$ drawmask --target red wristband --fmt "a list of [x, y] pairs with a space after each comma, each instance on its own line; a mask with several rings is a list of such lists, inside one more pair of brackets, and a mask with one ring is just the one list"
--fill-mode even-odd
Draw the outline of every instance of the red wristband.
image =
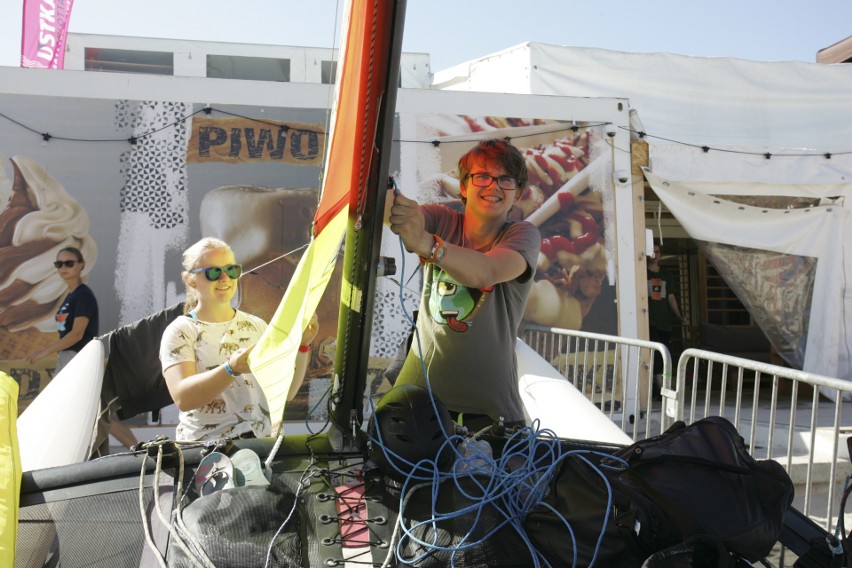
[[300, 345], [298, 349], [299, 352], [301, 353], [305, 353], [311, 350], [311, 345], [309, 344], [307, 345]]

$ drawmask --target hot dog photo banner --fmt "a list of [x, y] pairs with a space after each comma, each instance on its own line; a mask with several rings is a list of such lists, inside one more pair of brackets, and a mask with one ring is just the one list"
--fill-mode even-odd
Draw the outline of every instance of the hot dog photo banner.
[[[400, 168], [397, 177], [401, 191], [421, 203], [439, 203], [461, 210], [457, 164], [460, 157], [482, 139], [508, 137], [524, 156], [529, 174], [529, 185], [518, 198], [509, 218], [528, 221], [538, 227], [542, 236], [542, 246], [522, 323], [617, 335], [618, 327], [613, 219], [612, 149], [599, 121], [566, 121], [543, 118], [510, 118], [495, 115], [404, 114], [400, 115], [401, 148]], [[402, 279], [404, 298], [399, 300], [400, 287], [393, 282], [381, 278], [378, 284], [377, 318], [374, 324], [373, 352], [390, 357], [406, 333], [407, 321], [400, 306], [403, 301], [406, 313], [411, 314], [419, 305], [421, 281], [416, 257], [400, 258], [398, 239], [388, 229], [382, 244], [382, 254], [397, 257], [396, 265], [405, 269], [395, 278]], [[600, 360], [582, 362], [589, 374], [589, 388], [619, 389], [618, 380], [603, 376], [605, 369], [613, 369], [615, 352], [600, 355]], [[406, 140], [428, 141], [432, 143], [405, 144]]]
[[535, 282], [529, 298], [524, 318], [526, 322], [539, 325], [612, 334], [617, 334], [617, 316], [615, 303], [613, 233], [610, 229], [612, 212], [611, 149], [606, 143], [600, 126], [538, 118], [509, 118], [492, 116], [428, 115], [410, 116], [410, 135], [423, 139], [435, 138], [434, 145], [419, 145], [413, 149], [404, 146], [402, 152], [416, 152], [414, 172], [403, 170], [399, 176], [405, 189], [422, 203], [441, 203], [460, 208], [457, 162], [460, 157], [481, 139], [507, 137], [524, 154], [529, 175], [529, 184], [519, 197], [510, 217], [515, 220], [526, 220], [538, 227], [542, 236], [542, 246], [536, 269]]

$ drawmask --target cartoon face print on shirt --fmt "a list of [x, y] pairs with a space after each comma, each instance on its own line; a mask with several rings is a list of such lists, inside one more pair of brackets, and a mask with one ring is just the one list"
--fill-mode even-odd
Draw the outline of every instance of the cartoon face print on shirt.
[[464, 333], [473, 323], [474, 316], [480, 308], [493, 288], [477, 289], [468, 288], [458, 283], [442, 270], [433, 266], [433, 275], [428, 304], [429, 308], [429, 313], [433, 320], [442, 325], [446, 325], [455, 332]]

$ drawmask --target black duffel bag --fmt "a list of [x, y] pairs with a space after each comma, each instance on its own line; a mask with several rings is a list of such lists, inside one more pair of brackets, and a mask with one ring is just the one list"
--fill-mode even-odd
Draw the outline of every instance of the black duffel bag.
[[706, 537], [721, 544], [727, 552], [751, 562], [762, 559], [769, 553], [781, 534], [785, 514], [793, 499], [793, 482], [779, 463], [771, 460], [757, 461], [747, 452], [742, 438], [730, 422], [720, 417], [709, 417], [688, 425], [678, 422], [660, 436], [641, 441], [612, 453], [613, 457], [579, 453], [565, 459], [551, 483], [551, 489], [542, 506], [529, 514], [524, 525], [535, 546], [550, 559], [570, 562], [576, 557], [576, 566], [638, 567], [654, 553], [677, 545], [697, 536]]

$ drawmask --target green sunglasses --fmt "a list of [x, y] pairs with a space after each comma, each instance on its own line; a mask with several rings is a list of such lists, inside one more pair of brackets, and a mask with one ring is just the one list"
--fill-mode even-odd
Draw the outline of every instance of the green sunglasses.
[[230, 279], [239, 279], [242, 273], [242, 264], [232, 264], [227, 266], [221, 267], [214, 266], [197, 268], [189, 271], [191, 273], [198, 273], [203, 271], [208, 281], [218, 281], [220, 278], [223, 271]]

